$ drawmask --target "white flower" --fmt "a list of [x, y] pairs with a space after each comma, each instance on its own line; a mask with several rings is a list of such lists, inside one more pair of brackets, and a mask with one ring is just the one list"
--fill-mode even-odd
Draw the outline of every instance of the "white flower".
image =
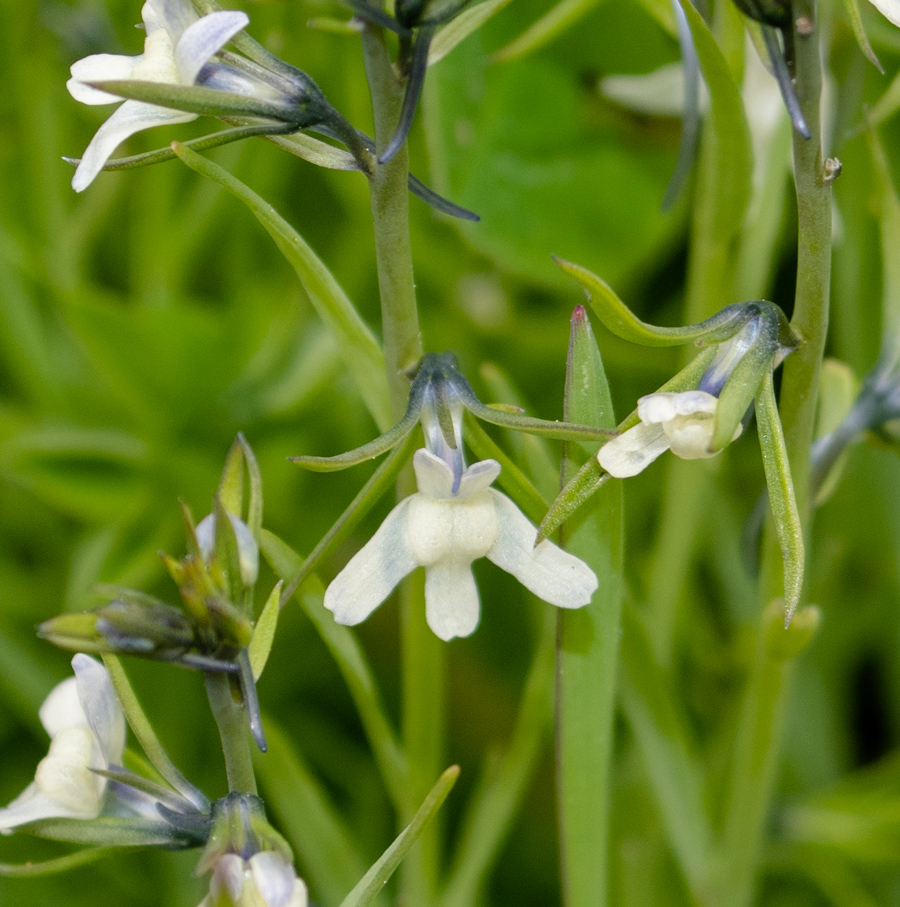
[[[241, 578], [244, 586], [250, 587], [255, 584], [259, 570], [259, 547], [248, 525], [232, 513], [228, 513], [237, 543]], [[195, 527], [195, 535], [202, 557], [208, 562], [215, 549], [216, 514], [212, 513], [202, 519]]]
[[[148, 0], [141, 11], [146, 33], [144, 53], [133, 57], [121, 55], [103, 54], [93, 55], [73, 63], [67, 88], [76, 100], [93, 105], [115, 103], [122, 98], [93, 88], [84, 83], [108, 80], [137, 80], [186, 85], [193, 85], [205, 64], [238, 32], [249, 23], [246, 13], [235, 11], [220, 11], [198, 18], [188, 0]], [[88, 146], [72, 180], [72, 186], [78, 192], [83, 191], [102, 169], [117, 146], [131, 135], [153, 126], [188, 122], [196, 119], [197, 115], [127, 99], [100, 128]]]
[[478, 461], [463, 471], [454, 494], [454, 472], [444, 460], [422, 448], [415, 453], [414, 464], [419, 491], [396, 506], [366, 546], [356, 554], [326, 590], [324, 602], [339, 624], [353, 625], [362, 621], [384, 600], [401, 580], [419, 565], [426, 568], [426, 614], [429, 627], [443, 640], [471, 635], [478, 623], [480, 612], [479, 597], [470, 565], [483, 555], [508, 572], [546, 602], [562, 607], [577, 608], [587, 604], [599, 583], [588, 565], [546, 540], [534, 548], [535, 528], [510, 499], [490, 486], [502, 469], [495, 460]]
[[274, 851], [261, 851], [246, 860], [236, 854], [226, 854], [216, 859], [210, 884], [210, 891], [198, 907], [275, 907], [308, 907], [308, 898], [306, 885], [297, 875], [289, 860], [283, 855]]
[[[709, 458], [715, 454], [708, 449], [713, 435], [718, 397], [701, 390], [691, 390], [677, 393], [665, 392], [650, 394], [639, 399], [637, 410], [641, 422], [601, 447], [597, 456], [600, 464], [609, 474], [617, 478], [626, 478], [638, 474], [668, 449], [683, 459]], [[739, 424], [731, 440], [735, 440], [741, 433], [743, 426]]]
[[76, 675], [55, 686], [40, 708], [39, 717], [51, 740], [48, 755], [38, 764], [34, 781], [6, 809], [0, 809], [0, 832], [5, 833], [20, 825], [48, 818], [96, 818], [103, 808], [108, 781], [90, 770], [121, 764], [126, 732], [124, 716], [106, 669], [94, 659], [78, 653], [71, 662]]

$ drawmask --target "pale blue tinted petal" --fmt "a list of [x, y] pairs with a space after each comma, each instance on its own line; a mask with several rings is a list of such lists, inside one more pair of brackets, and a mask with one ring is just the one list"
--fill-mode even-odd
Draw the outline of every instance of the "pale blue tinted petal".
[[409, 541], [407, 525], [407, 513], [411, 498], [407, 498], [395, 507], [372, 538], [350, 561], [327, 588], [324, 598], [325, 607], [332, 611], [337, 622], [346, 625], [358, 624], [386, 599], [397, 584], [418, 565], [413, 555]]
[[291, 903], [296, 879], [296, 874], [293, 867], [283, 855], [272, 851], [265, 851], [255, 854], [249, 861], [253, 879], [259, 893], [268, 907], [286, 907]]
[[417, 481], [417, 486], [420, 492], [433, 498], [442, 499], [452, 497], [454, 477], [451, 468], [441, 459], [426, 449], [419, 449], [414, 454], [413, 463]]
[[670, 447], [662, 425], [640, 423], [601, 447], [597, 456], [599, 464], [612, 476], [618, 478], [627, 478], [638, 474]]
[[249, 18], [244, 12], [230, 11], [223, 11], [210, 14], [190, 25], [181, 36], [175, 47], [175, 60], [180, 79], [185, 84], [193, 84], [203, 65], [237, 33], [249, 23]]
[[159, 125], [189, 122], [196, 119], [196, 115], [167, 109], [137, 101], [126, 101], [100, 128], [89, 144], [77, 168], [71, 184], [75, 191], [80, 192], [87, 188], [104, 166], [115, 149], [126, 139], [137, 132]]
[[183, 33], [198, 17], [189, 0], [147, 0], [142, 9], [142, 18], [148, 32], [161, 27], [167, 30], [174, 45]]
[[537, 530], [513, 502], [505, 495], [494, 489], [488, 489], [497, 510], [499, 529], [497, 539], [487, 555], [490, 560], [514, 576], [531, 591], [545, 601], [560, 607], [577, 608], [588, 603], [598, 584], [595, 574], [584, 562], [547, 540], [534, 547]]
[[118, 96], [92, 88], [82, 83], [109, 80], [122, 80], [129, 79], [136, 64], [141, 60], [141, 56], [136, 57], [110, 54], [95, 54], [77, 61], [70, 67], [72, 78], [65, 84], [71, 95], [80, 102], [91, 105], [100, 105], [118, 102], [123, 100]]
[[106, 668], [89, 656], [82, 654], [76, 654], [71, 662], [75, 673], [79, 699], [90, 726], [99, 744], [101, 752], [107, 764], [120, 765], [125, 744], [126, 729], [124, 715]]
[[469, 561], [446, 558], [426, 568], [425, 596], [427, 622], [432, 631], [444, 642], [457, 637], [466, 637], [472, 634], [478, 625], [480, 614], [479, 595]]
[[487, 488], [494, 482], [501, 472], [501, 465], [495, 460], [489, 459], [474, 463], [466, 469], [462, 476], [457, 494], [458, 498], [465, 499]]

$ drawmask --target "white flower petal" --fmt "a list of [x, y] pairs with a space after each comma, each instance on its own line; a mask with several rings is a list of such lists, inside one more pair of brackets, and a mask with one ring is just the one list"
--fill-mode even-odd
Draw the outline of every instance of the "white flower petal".
[[141, 56], [136, 57], [110, 54], [95, 54], [77, 61], [70, 67], [72, 77], [66, 84], [71, 95], [80, 102], [91, 105], [114, 103], [122, 99], [118, 96], [95, 89], [83, 83], [100, 81], [130, 79], [135, 66], [141, 61]]
[[309, 907], [308, 891], [305, 882], [299, 878], [296, 877], [292, 897], [287, 907]]
[[498, 517], [499, 529], [497, 540], [486, 556], [494, 563], [514, 576], [531, 591], [548, 603], [561, 607], [576, 608], [587, 604], [598, 585], [596, 575], [584, 562], [545, 539], [535, 548], [536, 529], [510, 498], [492, 488], [489, 492], [495, 504]]
[[292, 865], [282, 854], [271, 851], [263, 851], [255, 854], [249, 859], [250, 870], [258, 891], [268, 907], [287, 907], [292, 900], [296, 879], [296, 874]]
[[39, 717], [44, 728], [51, 738], [57, 735], [60, 731], [74, 727], [89, 727], [88, 722], [81, 705], [75, 677], [70, 677], [58, 684], [45, 699], [39, 710]]
[[669, 441], [661, 425], [653, 424], [646, 424], [642, 422], [628, 430], [601, 447], [597, 456], [601, 467], [615, 478], [627, 478], [638, 474], [669, 448]]
[[407, 498], [394, 508], [371, 539], [348, 563], [327, 588], [324, 598], [325, 607], [332, 611], [337, 622], [346, 625], [357, 625], [385, 600], [397, 584], [418, 565], [411, 548], [407, 528], [407, 514], [411, 498]]
[[106, 668], [89, 656], [82, 654], [76, 654], [72, 661], [81, 706], [93, 733], [97, 740], [106, 765], [93, 767], [107, 767], [111, 764], [120, 766], [125, 745], [126, 731], [124, 714]]
[[413, 463], [419, 491], [433, 498], [442, 499], [453, 497], [453, 472], [446, 462], [426, 449], [417, 449], [414, 454]]
[[882, 14], [886, 18], [893, 24], [900, 27], [900, 2], [897, 0], [871, 0], [872, 3]]
[[70, 809], [39, 791], [36, 784], [32, 782], [7, 808], [0, 808], [0, 834], [9, 834], [11, 830], [24, 824], [50, 818], [86, 818], [82, 811]]
[[466, 637], [472, 634], [478, 625], [480, 614], [479, 596], [469, 560], [457, 558], [447, 558], [426, 569], [425, 597], [427, 624], [441, 640], [448, 641], [456, 637]]
[[186, 28], [175, 46], [175, 61], [180, 80], [185, 84], [193, 84], [203, 65], [237, 33], [249, 23], [249, 18], [245, 13], [236, 11], [223, 11], [212, 13], [193, 23]]
[[125, 139], [142, 130], [165, 124], [184, 123], [196, 119], [196, 115], [167, 109], [137, 101], [125, 101], [100, 128], [89, 144], [79, 164], [72, 181], [72, 187], [78, 192], [83, 191], [94, 179], [103, 168], [113, 152]]
[[474, 463], [466, 469], [461, 478], [460, 485], [456, 496], [460, 499], [466, 499], [486, 489], [494, 482], [501, 472], [501, 465], [495, 460], [489, 459]]
[[102, 806], [102, 795], [106, 780], [92, 773], [90, 768], [95, 766], [94, 759], [96, 752], [95, 738], [88, 727], [64, 729], [53, 738], [47, 756], [38, 764], [35, 775], [35, 782], [38, 792], [69, 813], [89, 819], [98, 815]]

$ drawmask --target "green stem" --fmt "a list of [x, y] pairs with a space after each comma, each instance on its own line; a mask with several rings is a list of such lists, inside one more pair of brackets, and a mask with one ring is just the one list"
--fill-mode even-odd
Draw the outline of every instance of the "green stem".
[[[385, 165], [377, 164], [370, 180], [371, 202], [374, 223], [377, 266], [381, 303], [384, 353], [395, 417], [399, 420], [405, 412], [409, 386], [404, 373], [419, 361], [423, 351], [418, 319], [411, 250], [408, 199], [408, 156], [405, 146]], [[366, 26], [362, 38], [365, 67], [371, 93], [375, 126], [376, 146], [378, 153], [388, 144], [398, 122], [403, 95], [403, 86], [397, 79], [379, 27]]]
[[[819, 378], [828, 323], [831, 252], [831, 190], [823, 165], [819, 103], [821, 88], [821, 66], [814, 0], [797, 0], [794, 4], [795, 88], [812, 137], [808, 141], [793, 133], [794, 176], [798, 208], [798, 272], [792, 325], [806, 343], [785, 362], [780, 411], [801, 522], [808, 540], [811, 512], [809, 488], [810, 460]], [[731, 907], [745, 907], [752, 901], [764, 829], [779, 761], [781, 730], [790, 677], [791, 661], [775, 663], [767, 656], [763, 623], [753, 668], [743, 702], [729, 788], [719, 904]], [[782, 595], [782, 558], [771, 518], [766, 533], [761, 594], [763, 606]]]
[[[376, 164], [370, 183], [378, 277], [381, 300], [384, 355], [394, 415], [398, 422], [407, 408], [409, 384], [406, 372], [420, 360], [423, 350], [419, 328], [411, 249], [408, 201], [408, 158], [405, 146], [386, 165]], [[422, 576], [413, 576], [401, 585], [403, 668], [403, 728], [404, 746], [409, 766], [408, 798], [400, 819], [402, 824], [409, 822], [440, 771], [443, 748], [443, 653], [440, 642], [431, 632], [425, 621], [424, 588]], [[396, 77], [381, 29], [367, 24], [362, 35], [364, 61], [372, 99], [377, 153], [382, 151], [394, 133], [402, 105], [403, 85]], [[402, 899], [410, 904], [425, 905], [435, 901], [440, 849], [439, 823], [432, 823], [411, 851], [401, 870]], [[398, 481], [398, 494], [402, 497], [414, 491], [411, 470], [407, 469]]]
[[243, 711], [233, 697], [229, 678], [224, 673], [205, 673], [206, 689], [211, 708], [219, 729], [224, 754], [229, 791], [254, 794], [258, 793], [251, 759], [246, 721]]

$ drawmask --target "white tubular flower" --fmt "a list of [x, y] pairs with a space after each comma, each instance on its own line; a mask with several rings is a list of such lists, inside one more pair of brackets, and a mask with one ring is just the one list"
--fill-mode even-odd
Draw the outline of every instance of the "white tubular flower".
[[[250, 529], [245, 522], [233, 514], [228, 513], [237, 543], [241, 578], [244, 585], [250, 587], [255, 584], [259, 570], [259, 547]], [[195, 527], [195, 536], [202, 556], [207, 563], [215, 550], [216, 515], [212, 513], [202, 519]]]
[[283, 854], [272, 851], [263, 851], [255, 854], [247, 860], [236, 854], [226, 854], [218, 858], [214, 866], [209, 893], [198, 907], [308, 907], [308, 897], [306, 885], [297, 875], [291, 863]]
[[[714, 419], [718, 403], [718, 397], [701, 390], [692, 390], [678, 393], [667, 392], [650, 394], [639, 399], [637, 412], [641, 422], [600, 448], [598, 462], [614, 478], [627, 478], [638, 474], [668, 449], [683, 459], [699, 459], [713, 456], [709, 449], [714, 427]], [[735, 440], [741, 433], [743, 426], [739, 424], [731, 440]]]
[[57, 685], [41, 706], [39, 717], [51, 740], [48, 755], [38, 764], [34, 781], [6, 809], [0, 809], [0, 832], [7, 834], [16, 827], [42, 819], [57, 818], [92, 819], [99, 815], [104, 805], [108, 780], [93, 773], [91, 768], [104, 769], [121, 763], [125, 742], [125, 719], [106, 668], [85, 654], [76, 654], [71, 662], [76, 675]]
[[535, 528], [509, 497], [490, 487], [502, 469], [495, 460], [478, 461], [463, 471], [454, 492], [454, 471], [447, 462], [425, 449], [415, 452], [414, 465], [419, 492], [397, 504], [372, 539], [356, 554], [326, 590], [324, 602], [339, 624], [354, 625], [363, 621], [410, 571], [421, 565], [426, 571], [426, 618], [431, 629], [442, 640], [468, 636], [476, 629], [480, 614], [479, 598], [470, 563], [484, 556], [514, 576], [539, 597], [559, 607], [578, 608], [588, 603], [598, 584], [593, 571], [580, 560], [546, 540], [534, 548]]
[[[93, 105], [114, 103], [123, 99], [93, 88], [85, 83], [109, 80], [137, 80], [186, 85], [194, 85], [202, 68], [233, 36], [249, 23], [246, 13], [235, 11], [220, 11], [198, 18], [188, 0], [147, 0], [141, 11], [146, 33], [144, 53], [133, 57], [121, 55], [103, 54], [93, 55], [73, 63], [67, 88], [76, 100]], [[72, 187], [80, 193], [93, 181], [117, 146], [137, 132], [159, 125], [189, 122], [197, 118], [197, 114], [187, 113], [133, 100], [126, 100], [100, 128], [88, 146], [72, 180]]]

